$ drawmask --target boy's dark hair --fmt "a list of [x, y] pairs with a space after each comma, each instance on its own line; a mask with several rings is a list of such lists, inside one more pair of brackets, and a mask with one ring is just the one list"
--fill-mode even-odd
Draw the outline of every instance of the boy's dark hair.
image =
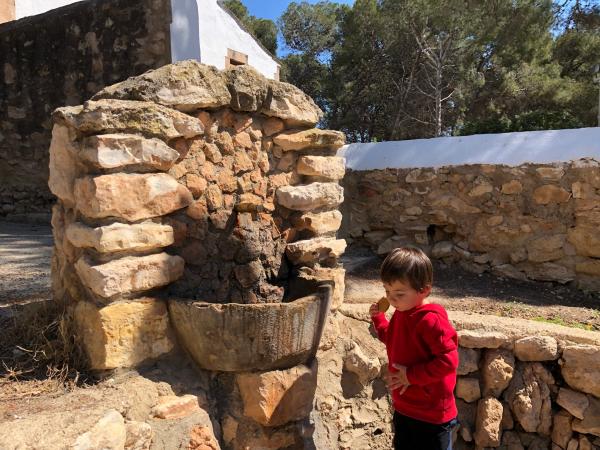
[[408, 282], [413, 289], [420, 292], [428, 285], [432, 285], [433, 279], [433, 271], [432, 264], [429, 258], [421, 249], [414, 247], [401, 247], [393, 250], [389, 253], [383, 262], [381, 268], [380, 275], [382, 282], [390, 284], [395, 281]]

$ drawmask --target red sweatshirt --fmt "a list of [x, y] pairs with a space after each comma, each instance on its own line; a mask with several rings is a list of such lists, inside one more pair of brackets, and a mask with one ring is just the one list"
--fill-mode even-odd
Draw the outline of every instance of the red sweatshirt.
[[395, 311], [389, 323], [383, 313], [377, 314], [372, 319], [380, 340], [386, 344], [390, 371], [394, 371], [392, 364], [407, 366], [407, 377], [410, 385], [404, 393], [399, 395], [400, 388], [392, 391], [393, 407], [401, 414], [426, 422], [437, 424], [448, 422], [458, 416], [453, 392], [455, 388], [458, 363], [458, 344], [457, 333], [449, 322], [447, 313], [441, 305], [431, 303], [421, 305], [407, 311]]

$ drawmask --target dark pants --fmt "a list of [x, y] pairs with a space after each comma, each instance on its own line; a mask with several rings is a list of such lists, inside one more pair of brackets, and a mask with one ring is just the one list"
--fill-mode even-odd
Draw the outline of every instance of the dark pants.
[[394, 438], [394, 450], [452, 450], [452, 432], [458, 423], [456, 418], [450, 421], [442, 424], [433, 424], [417, 420], [394, 412], [393, 420], [395, 433]]

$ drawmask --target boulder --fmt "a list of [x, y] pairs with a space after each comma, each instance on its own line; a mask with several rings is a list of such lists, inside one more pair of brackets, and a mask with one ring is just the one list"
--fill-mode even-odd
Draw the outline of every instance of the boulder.
[[498, 348], [509, 343], [508, 337], [503, 333], [494, 331], [476, 330], [459, 330], [458, 332], [459, 344], [464, 347], [471, 348]]
[[559, 356], [557, 340], [549, 336], [531, 336], [516, 340], [514, 344], [514, 351], [517, 358], [522, 361], [547, 361], [556, 360]]
[[318, 263], [323, 263], [330, 266], [337, 261], [344, 252], [346, 247], [346, 241], [342, 239], [316, 238], [315, 239], [303, 240], [289, 243], [286, 248], [286, 255], [293, 264], [298, 265], [307, 265], [312, 266]]
[[106, 263], [95, 265], [86, 257], [81, 257], [75, 265], [76, 271], [83, 283], [97, 295], [104, 298], [109, 298], [120, 295], [144, 291], [167, 285], [178, 279], [183, 275], [184, 267], [184, 262], [183, 258], [164, 253], [134, 257], [126, 257], [110, 261]]
[[557, 263], [547, 262], [542, 263], [537, 263], [527, 267], [525, 267], [525, 271], [528, 277], [535, 280], [544, 281], [555, 281], [563, 284], [575, 279], [575, 271], [571, 268]]
[[284, 186], [277, 189], [276, 194], [277, 202], [281, 205], [289, 209], [301, 211], [309, 211], [323, 207], [336, 208], [343, 202], [343, 188], [336, 183], [326, 183], [316, 182], [308, 185], [300, 186]]
[[210, 426], [196, 425], [190, 431], [189, 440], [187, 446], [188, 450], [222, 450]]
[[559, 446], [562, 449], [566, 449], [568, 444], [571, 439], [573, 435], [572, 427], [572, 423], [573, 417], [565, 411], [561, 410], [556, 413], [553, 417], [553, 425], [551, 437], [552, 438], [552, 442]]
[[444, 258], [452, 255], [454, 246], [451, 241], [440, 241], [435, 244], [432, 249], [432, 257], [438, 259]]
[[97, 423], [91, 430], [79, 436], [71, 448], [74, 450], [120, 450], [124, 449], [126, 438], [126, 429], [124, 419], [118, 411], [114, 410], [109, 410]]
[[458, 347], [459, 359], [459, 365], [457, 371], [457, 375], [466, 375], [473, 372], [476, 372], [479, 368], [480, 351], [475, 349], [467, 348], [460, 346]]
[[469, 191], [468, 195], [471, 197], [478, 197], [483, 195], [489, 193], [493, 192], [493, 186], [488, 183], [483, 183], [481, 184], [476, 185]]
[[572, 425], [573, 430], [580, 433], [589, 434], [600, 437], [600, 399], [589, 396], [589, 401], [590, 403], [584, 414], [583, 420], [578, 419], [574, 419]]
[[312, 176], [325, 178], [331, 180], [338, 180], [343, 178], [345, 171], [345, 160], [343, 157], [333, 156], [330, 157], [305, 155], [299, 158], [297, 168], [297, 172], [302, 175]]
[[180, 137], [191, 138], [203, 134], [204, 130], [202, 123], [199, 119], [169, 108], [150, 102], [105, 99], [96, 101], [88, 101], [83, 106], [79, 106], [59, 108], [53, 113], [54, 123], [65, 124], [87, 135], [94, 134], [126, 133], [139, 134], [149, 137], [155, 137], [166, 141]]
[[561, 167], [540, 167], [536, 169], [536, 171], [542, 179], [557, 181], [563, 177], [565, 173], [564, 169]]
[[295, 130], [285, 131], [272, 137], [274, 144], [279, 146], [284, 151], [295, 151], [307, 149], [320, 149], [322, 148], [336, 150], [345, 144], [345, 137], [342, 132], [330, 130], [323, 130], [314, 128], [307, 130]]
[[285, 124], [282, 120], [275, 117], [270, 117], [264, 121], [262, 129], [264, 133], [267, 137], [280, 132], [285, 129]]
[[395, 235], [382, 242], [377, 248], [377, 254], [382, 256], [387, 254], [396, 248], [404, 246], [408, 243], [406, 237]]
[[79, 301], [76, 305], [74, 311], [74, 318], [77, 332], [90, 361], [90, 365], [93, 370], [102, 370], [120, 368], [133, 367], [145, 360], [155, 358], [174, 349], [174, 336], [170, 325], [168, 313], [164, 301], [148, 298], [111, 304], [100, 309], [91, 303], [84, 301]]
[[576, 390], [594, 395], [600, 398], [600, 347], [592, 345], [579, 344], [577, 345], [568, 345], [564, 347], [562, 357], [564, 361], [561, 370], [562, 375], [569, 386]]
[[512, 378], [514, 372], [515, 362], [514, 356], [511, 351], [502, 349], [496, 349], [492, 350], [487, 350], [484, 355], [482, 363], [483, 396], [488, 396], [499, 397], [509, 384]]
[[480, 399], [481, 397], [481, 392], [478, 378], [464, 377], [458, 377], [455, 392], [456, 396], [470, 403]]
[[343, 304], [345, 292], [345, 276], [346, 270], [342, 267], [329, 268], [327, 267], [316, 266], [314, 267], [301, 267], [298, 271], [298, 275], [290, 280], [290, 292], [295, 298], [307, 295], [316, 290], [318, 285], [324, 281], [333, 281], [334, 284], [332, 292], [332, 296], [330, 310], [335, 311]]
[[553, 203], [563, 203], [568, 201], [571, 197], [571, 193], [559, 186], [550, 184], [541, 186], [535, 189], [533, 193], [533, 200], [538, 204], [545, 205]]
[[575, 246], [578, 255], [600, 258], [600, 236], [595, 226], [583, 225], [579, 225], [568, 230], [568, 241]]
[[536, 433], [547, 436], [550, 434], [552, 423], [552, 411], [549, 385], [555, 384], [552, 375], [538, 362], [534, 363], [527, 363], [519, 367], [515, 374], [515, 380], [510, 386], [505, 395], [506, 401], [511, 405], [514, 418], [522, 426], [524, 430], [530, 433]]
[[268, 116], [272, 116], [280, 118], [286, 121], [290, 126], [313, 126], [317, 124], [321, 118], [323, 114], [319, 108], [309, 96], [295, 86], [287, 83], [270, 80], [268, 82], [270, 90], [269, 94], [260, 112]]
[[193, 198], [189, 190], [167, 174], [120, 174], [114, 174], [80, 178], [75, 182], [76, 208], [87, 217], [92, 218], [119, 217], [129, 221], [135, 221], [164, 215], [192, 204]]
[[153, 432], [151, 427], [148, 423], [133, 421], [129, 421], [125, 423], [126, 429], [126, 435], [125, 450], [150, 450]]
[[180, 156], [178, 152], [167, 145], [161, 140], [155, 138], [147, 139], [140, 136], [125, 134], [107, 134], [88, 137], [82, 141], [79, 157], [93, 167], [97, 169], [107, 169], [124, 168], [130, 166], [136, 166], [140, 169], [147, 171], [158, 170], [165, 171], [169, 170]]
[[228, 89], [226, 74], [212, 66], [201, 64], [195, 60], [185, 60], [156, 69], [135, 77], [131, 77], [124, 81], [105, 88], [93, 96], [91, 100], [110, 99], [135, 100], [153, 102], [187, 112], [200, 109], [217, 108], [229, 105], [231, 101], [231, 95]]
[[373, 357], [370, 358], [364, 353], [359, 345], [353, 342], [353, 347], [348, 352], [344, 358], [344, 369], [356, 375], [362, 385], [366, 385], [370, 381], [374, 379], [379, 375], [381, 368], [381, 364], [378, 357]]
[[593, 276], [594, 277], [600, 277], [600, 260], [594, 259], [595, 260], [590, 259], [590, 260], [575, 264], [575, 269], [578, 274], [579, 273]]
[[174, 232], [172, 226], [149, 222], [130, 225], [119, 223], [92, 228], [78, 222], [68, 225], [65, 231], [66, 237], [73, 246], [81, 248], [92, 248], [101, 253], [124, 251], [145, 251], [170, 246], [174, 241]]
[[342, 220], [342, 213], [337, 210], [332, 210], [319, 213], [314, 213], [310, 212], [302, 214], [300, 217], [293, 222], [294, 227], [300, 230], [308, 230], [316, 236], [320, 236], [335, 232], [340, 228]]
[[526, 245], [529, 260], [535, 262], [544, 262], [559, 259], [564, 256], [563, 246], [565, 242], [565, 235], [553, 235], [549, 236], [546, 236], [529, 241]]
[[265, 102], [269, 93], [269, 87], [267, 79], [261, 74], [249, 65], [242, 65], [234, 67], [225, 71], [224, 74], [227, 79], [228, 87], [231, 94], [231, 108], [237, 111], [246, 111], [250, 112], [259, 110]]
[[516, 180], [511, 180], [511, 181], [503, 184], [501, 190], [502, 193], [508, 195], [513, 195], [521, 193], [523, 189], [523, 187], [520, 181]]
[[470, 205], [465, 202], [461, 199], [457, 197], [450, 194], [443, 194], [438, 196], [434, 197], [430, 200], [430, 205], [435, 208], [447, 208], [451, 210], [455, 213], [462, 214], [476, 214], [482, 211], [478, 208]]
[[308, 417], [311, 411], [316, 389], [317, 379], [316, 367], [310, 368], [302, 364], [289, 369], [264, 372], [242, 373], [236, 375], [236, 382], [242, 398], [244, 407], [244, 415], [249, 418], [264, 426], [273, 427], [281, 425]]
[[51, 192], [55, 195], [68, 207], [72, 207], [75, 203], [74, 187], [75, 181], [80, 175], [82, 170], [78, 162], [78, 156], [79, 147], [75, 142], [76, 136], [72, 129], [62, 125], [57, 124], [53, 126], [52, 135], [52, 139], [50, 144], [49, 167], [49, 178], [48, 185]]
[[585, 394], [566, 388], [560, 387], [556, 401], [556, 402], [576, 418], [580, 419], [584, 419], [584, 414], [589, 405], [589, 399]]
[[474, 435], [474, 440], [479, 447], [497, 447], [500, 445], [501, 431], [501, 424], [503, 413], [503, 406], [496, 398], [488, 397], [478, 401], [476, 424], [476, 429]]

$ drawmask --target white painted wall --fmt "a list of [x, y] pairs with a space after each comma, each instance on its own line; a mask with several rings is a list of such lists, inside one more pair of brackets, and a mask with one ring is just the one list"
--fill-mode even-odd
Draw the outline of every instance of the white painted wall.
[[80, 0], [15, 0], [15, 15], [17, 20], [26, 17], [39, 14], [64, 6], [75, 3]]
[[528, 162], [537, 163], [545, 163], [567, 161], [584, 157], [593, 157], [600, 160], [600, 127], [590, 128], [474, 135], [462, 137], [449, 137], [375, 143], [351, 144], [345, 146], [337, 153], [346, 158], [346, 167], [353, 170], [363, 170], [395, 168], [437, 167], [451, 165], [476, 164], [502, 164], [514, 166]]
[[[200, 42], [200, 61], [204, 64], [212, 65], [220, 69], [225, 69], [225, 59], [228, 48], [248, 55], [248, 64], [268, 78], [275, 78], [278, 65], [274, 58], [260, 46], [250, 34], [242, 29], [232, 17], [218, 5], [217, 0], [197, 0], [198, 9]], [[179, 53], [177, 49], [173, 54]]]

